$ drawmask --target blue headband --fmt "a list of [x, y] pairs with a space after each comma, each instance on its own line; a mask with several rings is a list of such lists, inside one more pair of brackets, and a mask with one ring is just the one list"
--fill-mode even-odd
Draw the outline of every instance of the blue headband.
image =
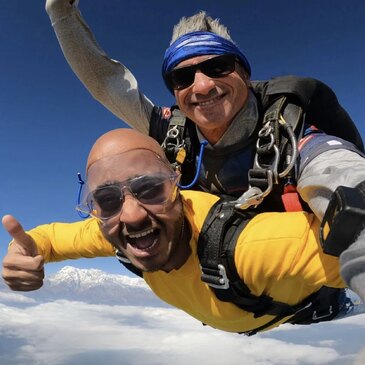
[[239, 48], [231, 41], [211, 32], [198, 31], [185, 34], [179, 38], [166, 50], [162, 67], [162, 75], [166, 85], [173, 94], [173, 92], [166, 81], [165, 77], [176, 65], [185, 60], [194, 57], [202, 55], [211, 55], [234, 54], [250, 77], [251, 73], [251, 68], [249, 62]]

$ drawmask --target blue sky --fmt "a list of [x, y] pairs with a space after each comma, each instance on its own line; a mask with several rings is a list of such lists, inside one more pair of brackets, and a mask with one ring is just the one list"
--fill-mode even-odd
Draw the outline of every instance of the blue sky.
[[[161, 80], [160, 70], [164, 51], [170, 41], [172, 26], [184, 15], [190, 15], [199, 10], [205, 10], [214, 17], [218, 17], [230, 28], [232, 37], [239, 45], [251, 63], [253, 79], [264, 79], [287, 74], [315, 77], [325, 82], [334, 89], [341, 103], [356, 122], [363, 136], [365, 132], [362, 113], [363, 102], [365, 51], [363, 44], [365, 3], [359, 0], [343, 1], [337, 0], [261, 1], [227, 0], [222, 2], [205, 0], [175, 2], [167, 0], [157, 1], [80, 0], [81, 12], [104, 49], [112, 58], [123, 61], [135, 74], [142, 90], [155, 104], [170, 105], [174, 102]], [[0, 215], [11, 213], [18, 218], [26, 229], [53, 221], [76, 221], [78, 217], [74, 209], [77, 191], [76, 172], [84, 170], [84, 165], [89, 149], [96, 138], [108, 130], [122, 126], [122, 122], [96, 102], [88, 93], [72, 72], [64, 59], [44, 8], [44, 0], [1, 1], [0, 26], [0, 55], [1, 85], [0, 92], [1, 150], [0, 164], [1, 168]], [[83, 260], [71, 263], [76, 266], [101, 268], [109, 272], [120, 272], [120, 266], [112, 259], [98, 259], [91, 261]], [[0, 255], [4, 256], [9, 238], [6, 230], [0, 229]], [[52, 264], [47, 267], [47, 273], [55, 272], [64, 264]]]

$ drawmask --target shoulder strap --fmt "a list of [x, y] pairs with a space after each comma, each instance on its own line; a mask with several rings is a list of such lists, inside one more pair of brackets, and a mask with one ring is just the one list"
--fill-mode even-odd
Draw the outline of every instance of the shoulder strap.
[[167, 157], [171, 164], [180, 166], [184, 163], [186, 155], [186, 151], [187, 147], [185, 137], [186, 119], [184, 115], [182, 114], [178, 108], [172, 108], [172, 114], [168, 122], [168, 125], [165, 137], [161, 145], [164, 150]]
[[[253, 82], [253, 89], [259, 94], [259, 98], [264, 115], [262, 119], [263, 130], [259, 131], [259, 138], [258, 159], [260, 164], [272, 165], [272, 158], [264, 156], [270, 155], [268, 150], [271, 146], [273, 137], [276, 146], [281, 157], [278, 166], [281, 170], [285, 169], [288, 160], [292, 154], [293, 144], [290, 139], [289, 128], [293, 133], [297, 140], [300, 139], [303, 132], [303, 122], [305, 118], [305, 113], [309, 103], [314, 87], [313, 83], [301, 78], [290, 76], [273, 79], [269, 81], [259, 82]], [[267, 131], [270, 125], [272, 132], [271, 136]]]
[[294, 309], [285, 303], [276, 302], [270, 297], [265, 295], [257, 296], [253, 295], [250, 290], [238, 274], [235, 263], [234, 254], [238, 237], [254, 214], [253, 212], [237, 210], [233, 205], [221, 199], [212, 207], [204, 223], [198, 242], [198, 254], [202, 271], [201, 280], [209, 285], [220, 300], [233, 303], [242, 309], [254, 313], [256, 317], [268, 314], [276, 316], [287, 316], [295, 313]]
[[119, 262], [124, 266], [130, 271], [139, 276], [143, 279], [143, 275], [142, 271], [135, 267], [119, 250], [116, 250], [115, 255]]
[[[305, 123], [307, 120], [326, 132], [332, 134], [329, 128], [332, 124], [340, 124], [341, 120], [336, 119], [329, 123], [323, 111], [330, 103], [333, 107], [333, 96], [339, 109], [340, 107], [334, 94], [326, 85], [314, 79], [291, 76], [285, 76], [266, 81], [257, 81], [252, 83], [253, 90], [258, 96], [259, 106], [263, 113], [262, 126], [258, 134], [257, 146], [254, 164], [248, 175], [250, 190], [240, 198], [240, 206], [244, 208], [250, 204], [259, 204], [273, 189], [274, 185], [281, 184], [283, 191], [282, 199], [286, 210], [303, 210], [300, 198], [295, 189], [296, 183], [296, 166], [298, 154], [297, 141], [302, 137]], [[353, 122], [345, 119], [341, 127], [346, 128], [345, 123]], [[314, 105], [320, 101], [322, 103], [321, 107]], [[291, 189], [289, 193], [285, 190], [284, 186]]]
[[273, 319], [264, 325], [243, 333], [250, 336], [270, 327], [284, 318], [291, 316], [287, 323], [298, 324], [308, 324], [333, 319], [340, 311], [338, 298], [343, 289], [324, 287], [297, 305], [291, 306], [286, 303], [275, 301], [269, 296], [265, 295], [257, 296], [253, 295], [248, 287], [240, 277], [236, 268], [234, 254], [237, 241], [239, 236], [249, 221], [256, 213], [245, 211], [239, 211], [231, 204], [221, 198], [211, 209], [204, 223], [198, 242], [198, 254], [200, 261], [202, 273], [201, 280], [210, 286], [219, 300], [232, 303], [246, 311], [254, 313], [255, 318], [265, 315], [273, 315]]
[[169, 119], [172, 112], [167, 108], [162, 108], [155, 105], [151, 114], [149, 126], [149, 135], [153, 138], [160, 144], [162, 144], [166, 136], [167, 129], [169, 124]]
[[315, 124], [317, 128], [321, 129], [325, 132], [342, 138], [354, 144], [364, 153], [364, 145], [360, 134], [356, 126], [348, 114], [339, 103], [336, 95], [331, 88], [322, 82], [316, 79], [299, 77], [291, 75], [287, 76], [279, 77], [264, 81], [252, 81], [253, 91], [261, 96], [262, 104], [265, 110], [277, 97], [285, 95], [296, 99], [298, 104], [302, 107], [304, 112], [309, 123]]
[[294, 76], [285, 76], [266, 81], [260, 81], [252, 82], [253, 91], [257, 94], [260, 108], [264, 114], [262, 127], [258, 134], [257, 149], [253, 168], [249, 170], [248, 176], [250, 189], [238, 199], [237, 206], [244, 208], [251, 205], [260, 204], [263, 200], [273, 189], [274, 185], [281, 184], [290, 189], [289, 194], [284, 187], [282, 198], [286, 210], [303, 210], [299, 195], [295, 192], [296, 180], [296, 172], [295, 165], [298, 155], [297, 142], [302, 136], [305, 123], [312, 124], [328, 134], [340, 137], [356, 145], [360, 151], [364, 151], [362, 139], [355, 125], [347, 113], [340, 105], [334, 92], [326, 85], [318, 80], [310, 78], [302, 78]]
[[[263, 110], [262, 125], [259, 131], [256, 146], [256, 152], [253, 166], [248, 172], [249, 190], [244, 193], [237, 201], [237, 207], [244, 209], [250, 206], [256, 206], [261, 203], [265, 197], [271, 193], [275, 186], [276, 186], [284, 180], [285, 184], [295, 184], [295, 165], [297, 161], [298, 154], [297, 141], [301, 136], [303, 132], [303, 109], [298, 102], [298, 98], [285, 94], [276, 95], [272, 98], [268, 98], [266, 93], [258, 97], [259, 107]], [[297, 200], [291, 206], [297, 209], [302, 210], [298, 195]]]
[[[176, 105], [171, 108], [171, 115], [168, 120], [164, 120], [164, 125], [154, 122], [155, 127], [160, 126], [164, 134], [162, 139], [161, 133], [159, 131], [159, 138], [157, 139], [163, 148], [168, 159], [174, 168], [181, 170], [182, 175], [181, 180], [181, 185], [187, 185], [194, 181], [196, 156], [199, 148], [199, 142], [196, 131], [195, 124], [185, 117]], [[150, 135], [155, 138], [153, 132], [152, 134], [150, 128]]]

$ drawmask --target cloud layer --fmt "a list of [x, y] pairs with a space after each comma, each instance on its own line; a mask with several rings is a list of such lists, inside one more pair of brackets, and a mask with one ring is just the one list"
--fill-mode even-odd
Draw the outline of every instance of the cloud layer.
[[170, 307], [92, 304], [79, 301], [61, 300], [42, 302], [24, 295], [2, 290], [0, 294], [0, 364], [15, 365], [121, 365], [126, 365], [203, 364], [286, 365], [323, 364], [340, 365], [354, 364], [355, 354], [359, 352], [364, 342], [365, 324], [365, 316], [361, 315], [330, 323], [310, 326], [283, 326], [266, 334], [251, 337], [221, 332], [202, 325], [182, 312]]

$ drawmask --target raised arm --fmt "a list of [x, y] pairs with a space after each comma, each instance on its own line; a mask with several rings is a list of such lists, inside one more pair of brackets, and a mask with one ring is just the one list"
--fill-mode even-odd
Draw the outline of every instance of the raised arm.
[[3, 217], [3, 225], [13, 239], [6, 255], [3, 260], [3, 278], [7, 285], [13, 290], [18, 290], [25, 291], [38, 289], [43, 285], [44, 271], [44, 262], [59, 261], [70, 259], [102, 257], [103, 256], [113, 256], [114, 252], [113, 248], [109, 242], [104, 239], [99, 229], [98, 223], [95, 219], [91, 219], [74, 223], [55, 223], [39, 226], [27, 232], [25, 232], [20, 224], [14, 217], [8, 215]]
[[43, 285], [44, 273], [44, 257], [39, 254], [37, 247], [33, 239], [28, 235], [27, 235], [18, 221], [13, 217], [8, 215], [3, 217], [2, 221], [5, 229], [6, 229], [13, 239], [6, 255], [3, 260], [3, 266], [2, 275], [5, 282], [11, 290], [24, 291], [38, 290]]
[[131, 126], [143, 133], [148, 134], [149, 121], [153, 106], [152, 102], [143, 94], [139, 90], [137, 81], [134, 76], [123, 64], [108, 57], [98, 44], [90, 29], [82, 17], [77, 7], [78, 1], [72, 0], [46, 0], [46, 9], [64, 55], [70, 66], [80, 80], [92, 95], [96, 99], [115, 115]]

